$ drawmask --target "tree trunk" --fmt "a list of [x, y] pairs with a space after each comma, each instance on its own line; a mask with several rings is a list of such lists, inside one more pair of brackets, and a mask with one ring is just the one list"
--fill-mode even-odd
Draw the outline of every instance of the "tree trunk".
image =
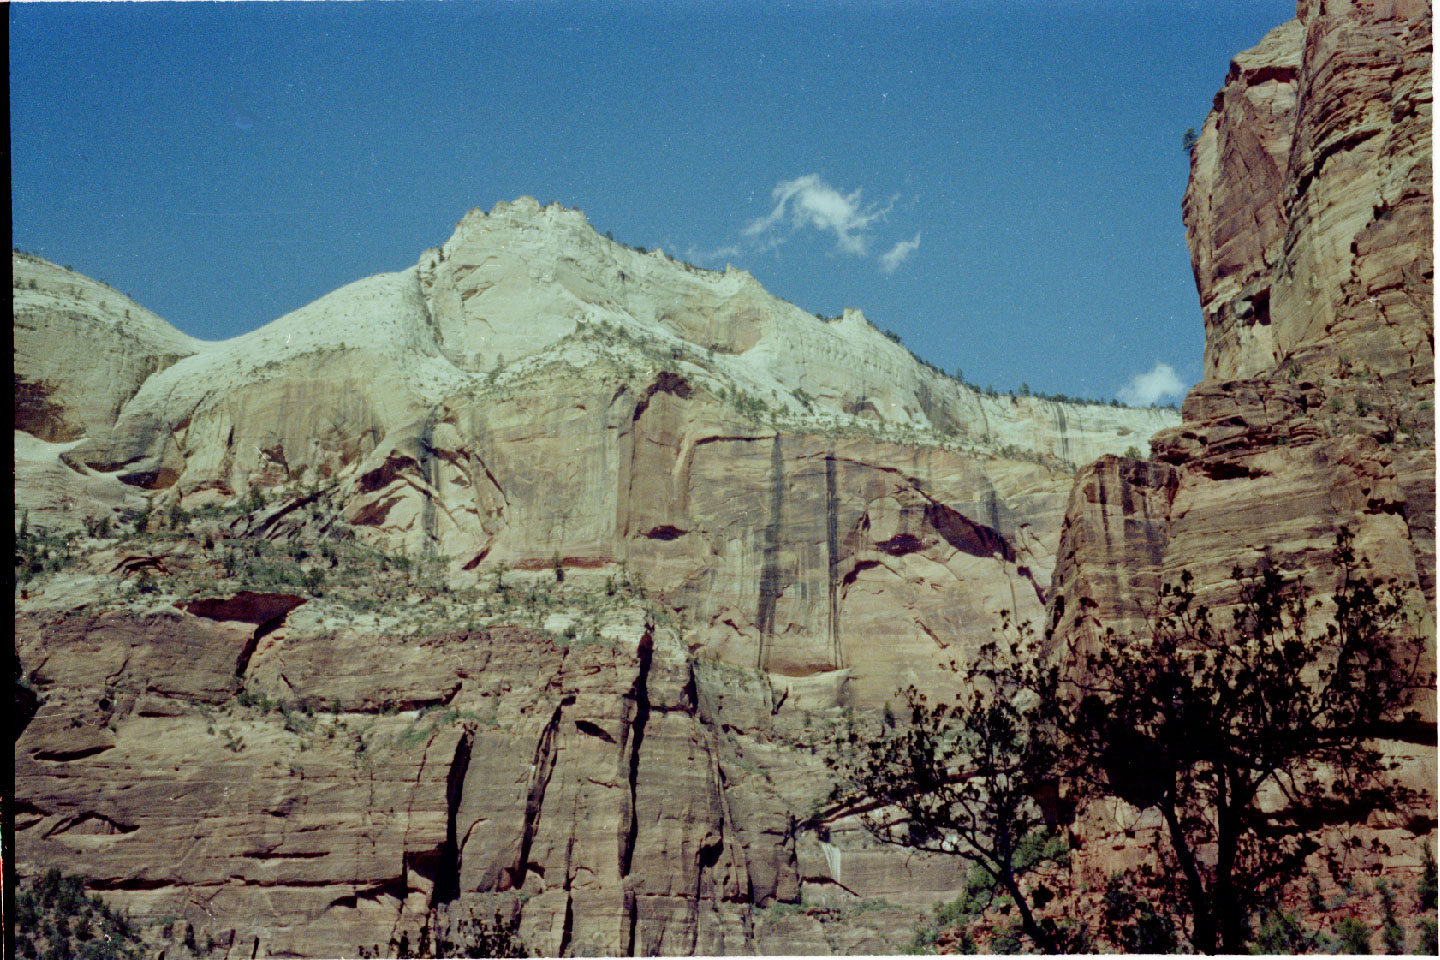
[[1020, 912], [1023, 930], [1042, 954], [1052, 954], [1056, 953], [1053, 943], [1040, 929], [1018, 884], [1011, 869], [1007, 868], [1003, 870], [1000, 878], [1003, 885], [1010, 894]]
[[1245, 932], [1243, 918], [1233, 882], [1238, 840], [1237, 818], [1227, 802], [1226, 794], [1222, 791], [1217, 811], [1218, 843], [1216, 874], [1213, 883], [1214, 912], [1218, 916], [1221, 940], [1226, 953], [1244, 953]]
[[1186, 878], [1194, 928], [1192, 939], [1194, 948], [1203, 954], [1212, 955], [1217, 953], [1217, 940], [1213, 917], [1205, 893], [1204, 885], [1193, 855], [1186, 843], [1173, 802], [1168, 799], [1161, 802], [1160, 807], [1168, 827], [1172, 843]]

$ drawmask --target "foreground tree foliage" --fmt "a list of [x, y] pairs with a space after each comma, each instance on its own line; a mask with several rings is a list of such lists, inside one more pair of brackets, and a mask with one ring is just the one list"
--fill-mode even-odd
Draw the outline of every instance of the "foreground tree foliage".
[[1059, 952], [1067, 944], [1067, 931], [1051, 920], [1039, 920], [1034, 912], [1054, 895], [1043, 879], [1045, 868], [1062, 860], [1067, 853], [1036, 797], [1043, 787], [1059, 779], [1061, 755], [1051, 709], [1056, 700], [1058, 672], [1042, 663], [1038, 646], [1027, 626], [1013, 630], [1005, 630], [1014, 643], [987, 642], [973, 666], [963, 673], [968, 687], [952, 704], [932, 704], [913, 686], [899, 692], [905, 708], [901, 717], [868, 732], [849, 727], [826, 759], [839, 781], [831, 797], [858, 814], [867, 831], [880, 842], [958, 857], [973, 864], [989, 882], [989, 888], [1007, 895], [1019, 914], [1022, 933], [1042, 952]]
[[[1253, 912], [1303, 873], [1327, 826], [1359, 822], [1374, 810], [1403, 810], [1419, 799], [1387, 776], [1393, 768], [1373, 742], [1418, 724], [1413, 695], [1435, 683], [1421, 671], [1423, 643], [1396, 584], [1377, 582], [1342, 530], [1333, 555], [1338, 580], [1329, 599], [1310, 598], [1300, 580], [1270, 568], [1234, 572], [1239, 597], [1223, 617], [1198, 604], [1190, 574], [1164, 588], [1148, 630], [1141, 636], [1108, 635], [1098, 651], [1066, 662], [1062, 673], [1044, 659], [1025, 628], [1013, 645], [986, 644], [956, 704], [932, 706], [913, 688], [902, 692], [908, 710], [901, 722], [864, 736], [852, 731], [831, 757], [840, 796], [881, 842], [957, 855], [978, 865], [1015, 903], [1024, 933], [1040, 952], [1057, 952], [1083, 943], [1083, 934], [1035, 916], [1053, 893], [1034, 873], [1063, 853], [1063, 845], [1040, 843], [1051, 826], [1038, 802], [1062, 777], [1087, 797], [1113, 796], [1161, 816], [1164, 836], [1139, 892], [1111, 883], [1099, 932], [1117, 947], [1153, 951], [1178, 949], [1180, 934], [1200, 953], [1242, 953], [1253, 938]], [[1177, 907], [1178, 924], [1147, 898]]]
[[[452, 924], [445, 924], [435, 912], [428, 914], [425, 923], [418, 929], [413, 943], [407, 930], [390, 939], [388, 956], [396, 958], [524, 958], [530, 955], [518, 935], [515, 917], [496, 909], [493, 922], [469, 916]], [[361, 947], [358, 952], [361, 958], [378, 958], [386, 955], [375, 946], [370, 948]]]
[[1070, 681], [1080, 694], [1067, 703], [1065, 726], [1076, 768], [1092, 785], [1141, 809], [1157, 809], [1166, 824], [1168, 869], [1183, 878], [1192, 946], [1202, 952], [1241, 952], [1250, 938], [1250, 911], [1266, 892], [1299, 876], [1308, 857], [1320, 849], [1317, 833], [1325, 824], [1362, 820], [1370, 810], [1400, 810], [1415, 799], [1385, 775], [1391, 768], [1371, 741], [1419, 715], [1408, 708], [1417, 689], [1434, 683], [1419, 670], [1423, 645], [1408, 623], [1402, 593], [1392, 585], [1378, 585], [1355, 555], [1349, 534], [1341, 532], [1333, 558], [1339, 575], [1331, 613], [1315, 624], [1326, 603], [1308, 599], [1299, 579], [1288, 580], [1272, 568], [1233, 574], [1240, 587], [1239, 600], [1223, 628], [1196, 599], [1189, 573], [1162, 591], [1162, 608], [1146, 638], [1111, 638], [1099, 652], [1083, 659]]

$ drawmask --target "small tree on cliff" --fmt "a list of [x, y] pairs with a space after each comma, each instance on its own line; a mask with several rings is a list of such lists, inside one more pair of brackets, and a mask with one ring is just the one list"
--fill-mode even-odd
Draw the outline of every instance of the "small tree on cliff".
[[1057, 781], [1060, 759], [1052, 710], [1056, 700], [1057, 670], [1044, 664], [1028, 625], [1011, 631], [1006, 617], [1005, 647], [993, 640], [982, 647], [975, 665], [964, 673], [968, 688], [952, 704], [932, 704], [913, 686], [900, 692], [905, 709], [868, 730], [848, 726], [825, 760], [839, 781], [831, 797], [845, 810], [857, 814], [867, 831], [880, 842], [960, 857], [986, 873], [992, 889], [1013, 899], [1024, 933], [1042, 953], [1061, 952], [1065, 933], [1051, 920], [1037, 918], [1035, 911], [1053, 895], [1036, 876], [1044, 867], [1065, 857], [1065, 846], [1055, 838], [1037, 797]]
[[1400, 808], [1415, 799], [1384, 775], [1391, 767], [1371, 742], [1419, 716], [1407, 709], [1417, 688], [1432, 686], [1433, 678], [1418, 675], [1422, 644], [1408, 624], [1401, 592], [1391, 584], [1377, 584], [1354, 552], [1349, 534], [1341, 531], [1333, 557], [1340, 579], [1333, 598], [1333, 614], [1317, 626], [1323, 602], [1308, 598], [1299, 579], [1287, 579], [1272, 568], [1234, 575], [1242, 589], [1228, 626], [1219, 626], [1196, 598], [1189, 573], [1162, 593], [1162, 607], [1146, 637], [1110, 639], [1099, 652], [1084, 659], [1070, 679], [1078, 693], [1067, 698], [1066, 731], [1080, 769], [1098, 790], [1160, 813], [1166, 826], [1161, 869], [1184, 890], [1191, 945], [1200, 952], [1242, 953], [1250, 935], [1250, 911], [1263, 895], [1299, 875], [1307, 857], [1321, 849], [1316, 835], [1325, 824], [1349, 822], [1373, 809]]

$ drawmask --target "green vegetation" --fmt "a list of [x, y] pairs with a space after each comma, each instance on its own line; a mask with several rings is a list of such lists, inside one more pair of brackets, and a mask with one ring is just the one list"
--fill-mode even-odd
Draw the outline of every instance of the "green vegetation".
[[1043, 888], [1046, 869], [1063, 864], [1069, 851], [1048, 830], [1044, 811], [1034, 798], [1036, 786], [1059, 778], [1062, 756], [1045, 705], [1057, 702], [1058, 670], [1044, 665], [1038, 643], [1027, 625], [1011, 626], [1006, 617], [1004, 645], [993, 639], [982, 646], [954, 703], [933, 705], [913, 686], [899, 692], [905, 706], [902, 723], [861, 731], [851, 725], [825, 759], [839, 780], [832, 798], [837, 803], [854, 805], [867, 832], [882, 843], [960, 857], [982, 872], [991, 888], [1008, 896], [1019, 913], [1021, 929], [1038, 950], [1053, 954], [1063, 945], [1061, 930], [1053, 919], [1036, 917], [1036, 891]]
[[23, 585], [43, 576], [55, 573], [67, 567], [76, 559], [77, 547], [74, 533], [54, 532], [42, 527], [30, 525], [28, 513], [24, 513], [16, 533], [15, 554], [15, 575], [17, 584]]
[[1338, 953], [1353, 955], [1368, 955], [1373, 953], [1370, 930], [1363, 922], [1351, 917], [1346, 917], [1339, 921], [1336, 927], [1336, 936], [1338, 940]]
[[972, 866], [966, 874], [960, 895], [953, 901], [938, 903], [933, 907], [933, 920], [918, 924], [907, 953], [934, 953], [942, 934], [950, 932], [956, 953], [968, 954], [977, 952], [977, 947], [969, 927], [995, 904], [997, 899], [996, 885], [989, 872], [982, 867]]
[[377, 958], [383, 956], [399, 958], [524, 958], [530, 955], [519, 936], [516, 916], [497, 909], [491, 921], [470, 917], [448, 925], [435, 910], [427, 915], [426, 921], [416, 930], [413, 944], [410, 930], [404, 930], [389, 940], [389, 954], [381, 954], [378, 945], [359, 948], [357, 952], [360, 958]]
[[[1300, 580], [1288, 580], [1272, 567], [1232, 574], [1240, 586], [1239, 604], [1229, 625], [1217, 623], [1196, 599], [1188, 572], [1161, 592], [1161, 609], [1147, 637], [1109, 640], [1081, 666], [1085, 690], [1061, 721], [1079, 770], [1093, 789], [1162, 814], [1170, 858], [1163, 864], [1184, 890], [1193, 947], [1203, 952], [1242, 952], [1249, 935], [1248, 912], [1282, 884], [1299, 875], [1318, 844], [1308, 831], [1279, 833], [1270, 827], [1278, 815], [1263, 810], [1257, 798], [1267, 785], [1282, 782], [1291, 805], [1282, 816], [1299, 819], [1354, 803], [1372, 809], [1401, 809], [1414, 798], [1386, 775], [1393, 766], [1370, 745], [1363, 732], [1407, 718], [1421, 648], [1398, 588], [1374, 582], [1343, 531], [1332, 556], [1342, 580], [1334, 595], [1335, 612], [1316, 636], [1313, 607]], [[1201, 847], [1217, 850], [1213, 864], [1200, 855]], [[1336, 772], [1332, 783], [1316, 774], [1320, 768]]]
[[1142, 893], [1141, 889], [1154, 886], [1154, 876], [1146, 876], [1139, 882], [1124, 873], [1116, 873], [1108, 879], [1104, 893], [1099, 921], [1102, 933], [1107, 941], [1126, 953], [1170, 954], [1179, 952], [1180, 935], [1178, 921], [1162, 904], [1158, 905]]
[[[1043, 869], [1064, 859], [1065, 847], [1051, 844], [1039, 798], [1063, 777], [1086, 798], [1118, 797], [1139, 810], [1155, 810], [1164, 826], [1146, 869], [1108, 884], [1099, 934], [1117, 948], [1151, 953], [1178, 949], [1239, 954], [1255, 944], [1321, 945], [1278, 905], [1280, 891], [1301, 878], [1312, 855], [1325, 853], [1314, 826], [1339, 809], [1407, 811], [1418, 798], [1389, 776], [1396, 766], [1373, 747], [1367, 732], [1417, 722], [1411, 692], [1434, 685], [1419, 669], [1422, 646], [1399, 585], [1375, 580], [1342, 530], [1332, 557], [1340, 581], [1325, 606], [1309, 597], [1302, 582], [1270, 567], [1234, 573], [1239, 599], [1225, 624], [1197, 601], [1188, 572], [1162, 590], [1149, 629], [1137, 636], [1108, 635], [1092, 652], [1068, 662], [1066, 674], [1047, 665], [1028, 629], [1001, 625], [1009, 641], [984, 645], [955, 704], [932, 706], [912, 688], [900, 692], [906, 707], [895, 724], [848, 725], [833, 739], [828, 762], [837, 775], [836, 809], [853, 811], [877, 841], [965, 858], [994, 895], [1004, 895], [1019, 914], [1018, 930], [1034, 949], [1055, 953], [1090, 936], [1042, 914], [1058, 880]], [[1383, 942], [1388, 951], [1405, 947], [1393, 887], [1375, 887], [1384, 909]], [[1369, 949], [1369, 934], [1347, 919], [1334, 929], [1343, 950]], [[1434, 913], [1435, 871], [1432, 864], [1422, 879], [1418, 900]], [[1257, 800], [1272, 785], [1281, 785], [1288, 804], [1276, 810]], [[996, 952], [1018, 947], [998, 928], [988, 946]], [[1333, 875], [1345, 875], [1341, 850], [1326, 861]], [[1322, 900], [1312, 877], [1311, 904]]]
[[1295, 914], [1271, 907], [1259, 910], [1259, 924], [1249, 945], [1249, 952], [1260, 955], [1320, 953], [1333, 952], [1335, 941], [1323, 932], [1307, 930]]
[[138, 960], [145, 954], [137, 928], [124, 914], [113, 911], [97, 896], [87, 895], [84, 882], [77, 877], [66, 877], [56, 868], [37, 880], [21, 880], [15, 898], [14, 955], [21, 960]]

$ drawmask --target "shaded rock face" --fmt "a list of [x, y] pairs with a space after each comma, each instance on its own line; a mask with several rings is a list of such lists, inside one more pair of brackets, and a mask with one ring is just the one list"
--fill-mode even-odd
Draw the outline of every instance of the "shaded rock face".
[[200, 345], [133, 301], [103, 284], [34, 256], [12, 254], [12, 301], [14, 344], [15, 428], [52, 443], [108, 435], [121, 409], [154, 373], [195, 352]]
[[[1183, 211], [1206, 323], [1206, 380], [1194, 388], [1182, 407], [1182, 423], [1154, 436], [1150, 463], [1106, 456], [1082, 471], [1069, 498], [1049, 606], [1057, 648], [1094, 649], [1110, 626], [1121, 632], [1142, 629], [1160, 586], [1189, 570], [1201, 601], [1218, 609], [1238, 599], [1232, 569], [1270, 563], [1325, 599], [1338, 583], [1331, 559], [1337, 531], [1346, 526], [1376, 575], [1406, 586], [1416, 627], [1427, 638], [1426, 671], [1435, 665], [1435, 491], [1430, 49], [1430, 16], [1427, 4], [1300, 3], [1298, 19], [1271, 32], [1258, 47], [1237, 56], [1195, 151]], [[1384, 747], [1402, 766], [1401, 779], [1433, 795], [1435, 760], [1433, 691], [1416, 702], [1428, 726]], [[1373, 816], [1365, 826], [1395, 849], [1392, 865], [1418, 865], [1418, 840], [1433, 829], [1433, 811], [1406, 829]], [[1097, 878], [1129, 862], [1140, 848], [1119, 840], [1088, 865]], [[1134, 813], [1094, 811], [1080, 831], [1114, 836]]]

